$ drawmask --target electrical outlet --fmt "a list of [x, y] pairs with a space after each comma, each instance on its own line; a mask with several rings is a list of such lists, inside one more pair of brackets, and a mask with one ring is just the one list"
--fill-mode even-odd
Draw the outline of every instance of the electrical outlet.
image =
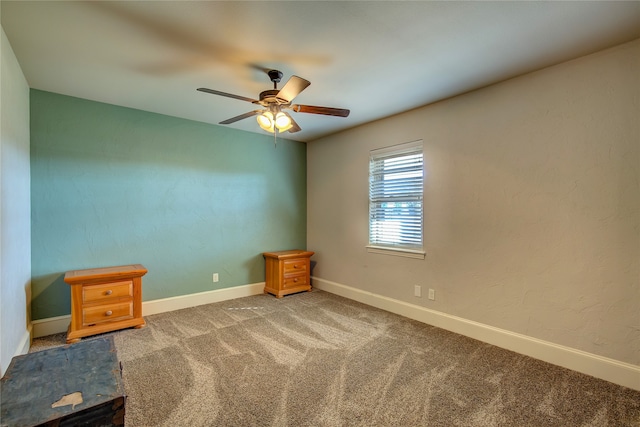
[[435, 290], [433, 289], [429, 289], [428, 294], [428, 298], [431, 300], [435, 300]]
[[419, 285], [415, 285], [414, 288], [414, 296], [417, 297], [421, 297], [421, 286]]
[[219, 281], [219, 277], [218, 273], [213, 273], [213, 277], [212, 279], [214, 283], [217, 283]]

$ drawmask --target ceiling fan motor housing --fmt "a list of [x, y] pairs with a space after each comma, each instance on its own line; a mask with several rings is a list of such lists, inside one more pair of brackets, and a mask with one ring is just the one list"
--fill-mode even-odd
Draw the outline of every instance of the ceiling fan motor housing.
[[275, 84], [280, 82], [283, 76], [283, 74], [281, 71], [277, 70], [271, 70], [267, 72], [269, 76], [271, 81]]
[[276, 89], [272, 90], [267, 90], [260, 93], [259, 98], [260, 98], [259, 103], [264, 106], [267, 106], [272, 104], [285, 105], [290, 103], [283, 99], [276, 97], [280, 91]]

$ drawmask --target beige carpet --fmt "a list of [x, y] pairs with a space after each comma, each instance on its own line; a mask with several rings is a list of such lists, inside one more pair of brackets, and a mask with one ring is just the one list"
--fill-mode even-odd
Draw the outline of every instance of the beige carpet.
[[[278, 299], [268, 295], [255, 296], [146, 317], [148, 327], [138, 330], [132, 329], [113, 333], [120, 358], [127, 393], [126, 426], [546, 426], [640, 426], [640, 393], [629, 389], [542, 362], [321, 291], [312, 291]], [[33, 341], [32, 351], [64, 343], [64, 333]]]

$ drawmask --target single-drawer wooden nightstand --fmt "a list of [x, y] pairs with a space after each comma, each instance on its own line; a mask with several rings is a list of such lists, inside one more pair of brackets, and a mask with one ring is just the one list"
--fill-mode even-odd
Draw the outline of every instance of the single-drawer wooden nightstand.
[[122, 266], [70, 271], [65, 274], [64, 281], [71, 286], [71, 321], [67, 335], [67, 343], [74, 343], [84, 337], [130, 327], [140, 328], [145, 326], [145, 322], [142, 316], [142, 277], [148, 270], [139, 264]]
[[310, 257], [315, 253], [310, 251], [294, 250], [289, 251], [271, 252], [263, 253], [266, 264], [265, 293], [270, 293], [279, 298], [286, 295], [303, 291], [311, 291], [310, 272]]

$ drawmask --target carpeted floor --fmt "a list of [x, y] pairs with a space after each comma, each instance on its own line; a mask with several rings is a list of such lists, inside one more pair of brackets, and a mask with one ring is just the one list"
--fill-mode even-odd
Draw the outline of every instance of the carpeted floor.
[[[313, 291], [277, 299], [269, 295], [259, 295], [146, 317], [147, 328], [112, 332], [123, 368], [123, 374], [127, 395], [126, 426], [501, 426], [640, 426], [640, 392], [635, 391], [517, 354], [321, 291]], [[64, 333], [34, 340], [31, 352], [64, 343]]]

